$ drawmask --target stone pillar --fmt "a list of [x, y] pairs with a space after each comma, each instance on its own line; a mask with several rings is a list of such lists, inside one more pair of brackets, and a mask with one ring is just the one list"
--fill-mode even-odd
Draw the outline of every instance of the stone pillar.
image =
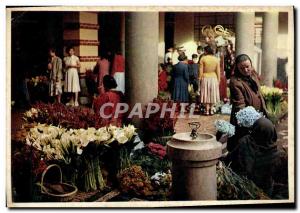
[[267, 86], [272, 87], [273, 85], [273, 80], [277, 78], [277, 48], [278, 26], [278, 12], [265, 12], [263, 16], [263, 25], [262, 46], [262, 77], [263, 83]]
[[125, 85], [126, 89], [125, 89], [128, 102], [132, 106], [136, 103], [141, 103], [143, 106], [157, 97], [158, 87], [158, 55], [159, 23], [159, 17], [158, 12], [130, 12], [126, 14], [126, 40], [125, 46], [126, 54]]
[[158, 59], [159, 63], [164, 63], [165, 47], [165, 36], [164, 38], [165, 30], [165, 14], [164, 12], [160, 12], [159, 15], [159, 35], [158, 52]]
[[167, 143], [167, 150], [169, 158], [172, 160], [172, 200], [213, 200], [217, 200], [217, 189], [216, 166], [217, 163], [222, 154], [222, 147], [221, 143], [217, 142], [215, 136], [206, 133], [198, 134], [197, 138], [192, 139], [189, 132], [185, 133], [180, 133], [173, 135], [172, 140]]
[[238, 12], [235, 17], [236, 29], [236, 55], [243, 54], [247, 54], [253, 61], [254, 55], [254, 45], [255, 33], [254, 35], [255, 29], [255, 13], [253, 12]]
[[88, 93], [85, 81], [85, 74], [86, 70], [91, 70], [95, 65], [98, 58], [98, 48], [99, 44], [98, 37], [98, 31], [99, 27], [98, 22], [98, 13], [92, 12], [65, 12], [63, 20], [64, 24], [64, 30], [63, 35], [64, 43], [64, 47], [73, 46], [75, 50], [75, 54], [79, 57], [81, 63], [80, 74], [80, 83], [81, 89], [80, 96], [79, 100], [81, 104], [87, 104], [89, 101], [87, 97]]
[[98, 48], [99, 44], [98, 37], [98, 31], [99, 27], [98, 22], [98, 14], [93, 12], [65, 12], [64, 15], [64, 43], [65, 47], [69, 45], [74, 46], [75, 50], [75, 54], [80, 58], [81, 64], [80, 72], [85, 74], [86, 69], [90, 69], [93, 68], [98, 58]]

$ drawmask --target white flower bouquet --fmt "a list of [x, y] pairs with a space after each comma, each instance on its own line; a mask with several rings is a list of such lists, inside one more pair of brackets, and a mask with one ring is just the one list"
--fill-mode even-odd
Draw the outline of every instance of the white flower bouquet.
[[236, 116], [237, 122], [240, 126], [244, 127], [249, 128], [253, 125], [255, 121], [262, 117], [262, 113], [257, 112], [254, 107], [250, 106], [248, 106], [236, 113]]
[[83, 179], [82, 190], [87, 191], [101, 189], [103, 189], [105, 185], [100, 168], [100, 159], [101, 153], [105, 147], [106, 147], [115, 140], [120, 146], [130, 141], [135, 134], [135, 128], [131, 125], [125, 126], [121, 128], [113, 126], [99, 128], [99, 129], [92, 128], [84, 129], [73, 129], [67, 130], [67, 129], [49, 125], [39, 124], [31, 129], [26, 138], [26, 144], [29, 145], [42, 152], [46, 160], [56, 160], [61, 161], [66, 165], [74, 166], [78, 164], [77, 160], [80, 159], [81, 164], [77, 166], [79, 170], [82, 169]]

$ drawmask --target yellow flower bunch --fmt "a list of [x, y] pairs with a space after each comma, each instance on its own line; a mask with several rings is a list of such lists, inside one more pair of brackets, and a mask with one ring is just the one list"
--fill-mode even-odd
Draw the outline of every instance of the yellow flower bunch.
[[261, 92], [264, 97], [276, 96], [280, 96], [281, 97], [283, 93], [283, 90], [278, 88], [274, 88], [265, 86], [261, 86], [260, 89]]

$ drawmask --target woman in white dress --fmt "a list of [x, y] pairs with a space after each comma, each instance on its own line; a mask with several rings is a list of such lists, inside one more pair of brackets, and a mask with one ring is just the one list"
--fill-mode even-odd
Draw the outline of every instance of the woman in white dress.
[[[71, 101], [65, 105], [75, 106], [79, 106], [78, 99], [78, 92], [80, 92], [80, 88], [79, 79], [78, 70], [80, 67], [80, 62], [78, 57], [74, 55], [75, 52], [73, 47], [68, 47], [66, 50], [66, 51], [69, 56], [68, 56], [64, 58], [65, 72], [65, 81], [64, 88], [65, 92], [68, 92], [73, 93], [72, 96]], [[75, 102], [74, 100], [75, 97]]]

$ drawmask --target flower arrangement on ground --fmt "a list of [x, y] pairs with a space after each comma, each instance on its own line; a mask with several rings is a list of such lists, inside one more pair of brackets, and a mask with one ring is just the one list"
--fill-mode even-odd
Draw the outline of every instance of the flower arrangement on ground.
[[118, 177], [120, 188], [123, 193], [127, 193], [132, 195], [134, 196], [138, 196], [144, 198], [152, 195], [153, 194], [152, 190], [153, 190], [150, 179], [142, 169], [141, 166], [134, 165], [130, 167], [125, 169], [118, 174]]
[[72, 129], [78, 129], [82, 128], [86, 129], [90, 127], [100, 128], [109, 125], [105, 120], [96, 115], [92, 109], [86, 108], [72, 107], [68, 107], [62, 104], [57, 103], [53, 104], [49, 104], [38, 102], [40, 103], [35, 104], [31, 109], [24, 113], [23, 119], [28, 122], [32, 123], [33, 122], [39, 123], [43, 123], [51, 125], [59, 126]]
[[151, 142], [147, 144], [147, 145], [140, 149], [135, 150], [132, 154], [130, 159], [131, 159], [132, 164], [135, 164], [141, 166], [143, 170], [149, 174], [149, 175], [153, 175], [157, 172], [166, 172], [170, 169], [171, 163], [168, 159], [166, 153], [166, 147], [156, 143], [152, 142]]
[[58, 161], [73, 172], [68, 172], [74, 176], [71, 177], [72, 182], [76, 183], [82, 190], [87, 191], [99, 189], [103, 189], [105, 185], [100, 166], [100, 159], [103, 153], [107, 151], [112, 143], [115, 142], [121, 146], [131, 140], [135, 133], [135, 128], [131, 125], [120, 128], [112, 126], [99, 128], [99, 129], [92, 128], [84, 129], [74, 129], [66, 130], [68, 129], [42, 124], [38, 124], [36, 127], [32, 128], [26, 138], [26, 144], [41, 152], [46, 161]]

